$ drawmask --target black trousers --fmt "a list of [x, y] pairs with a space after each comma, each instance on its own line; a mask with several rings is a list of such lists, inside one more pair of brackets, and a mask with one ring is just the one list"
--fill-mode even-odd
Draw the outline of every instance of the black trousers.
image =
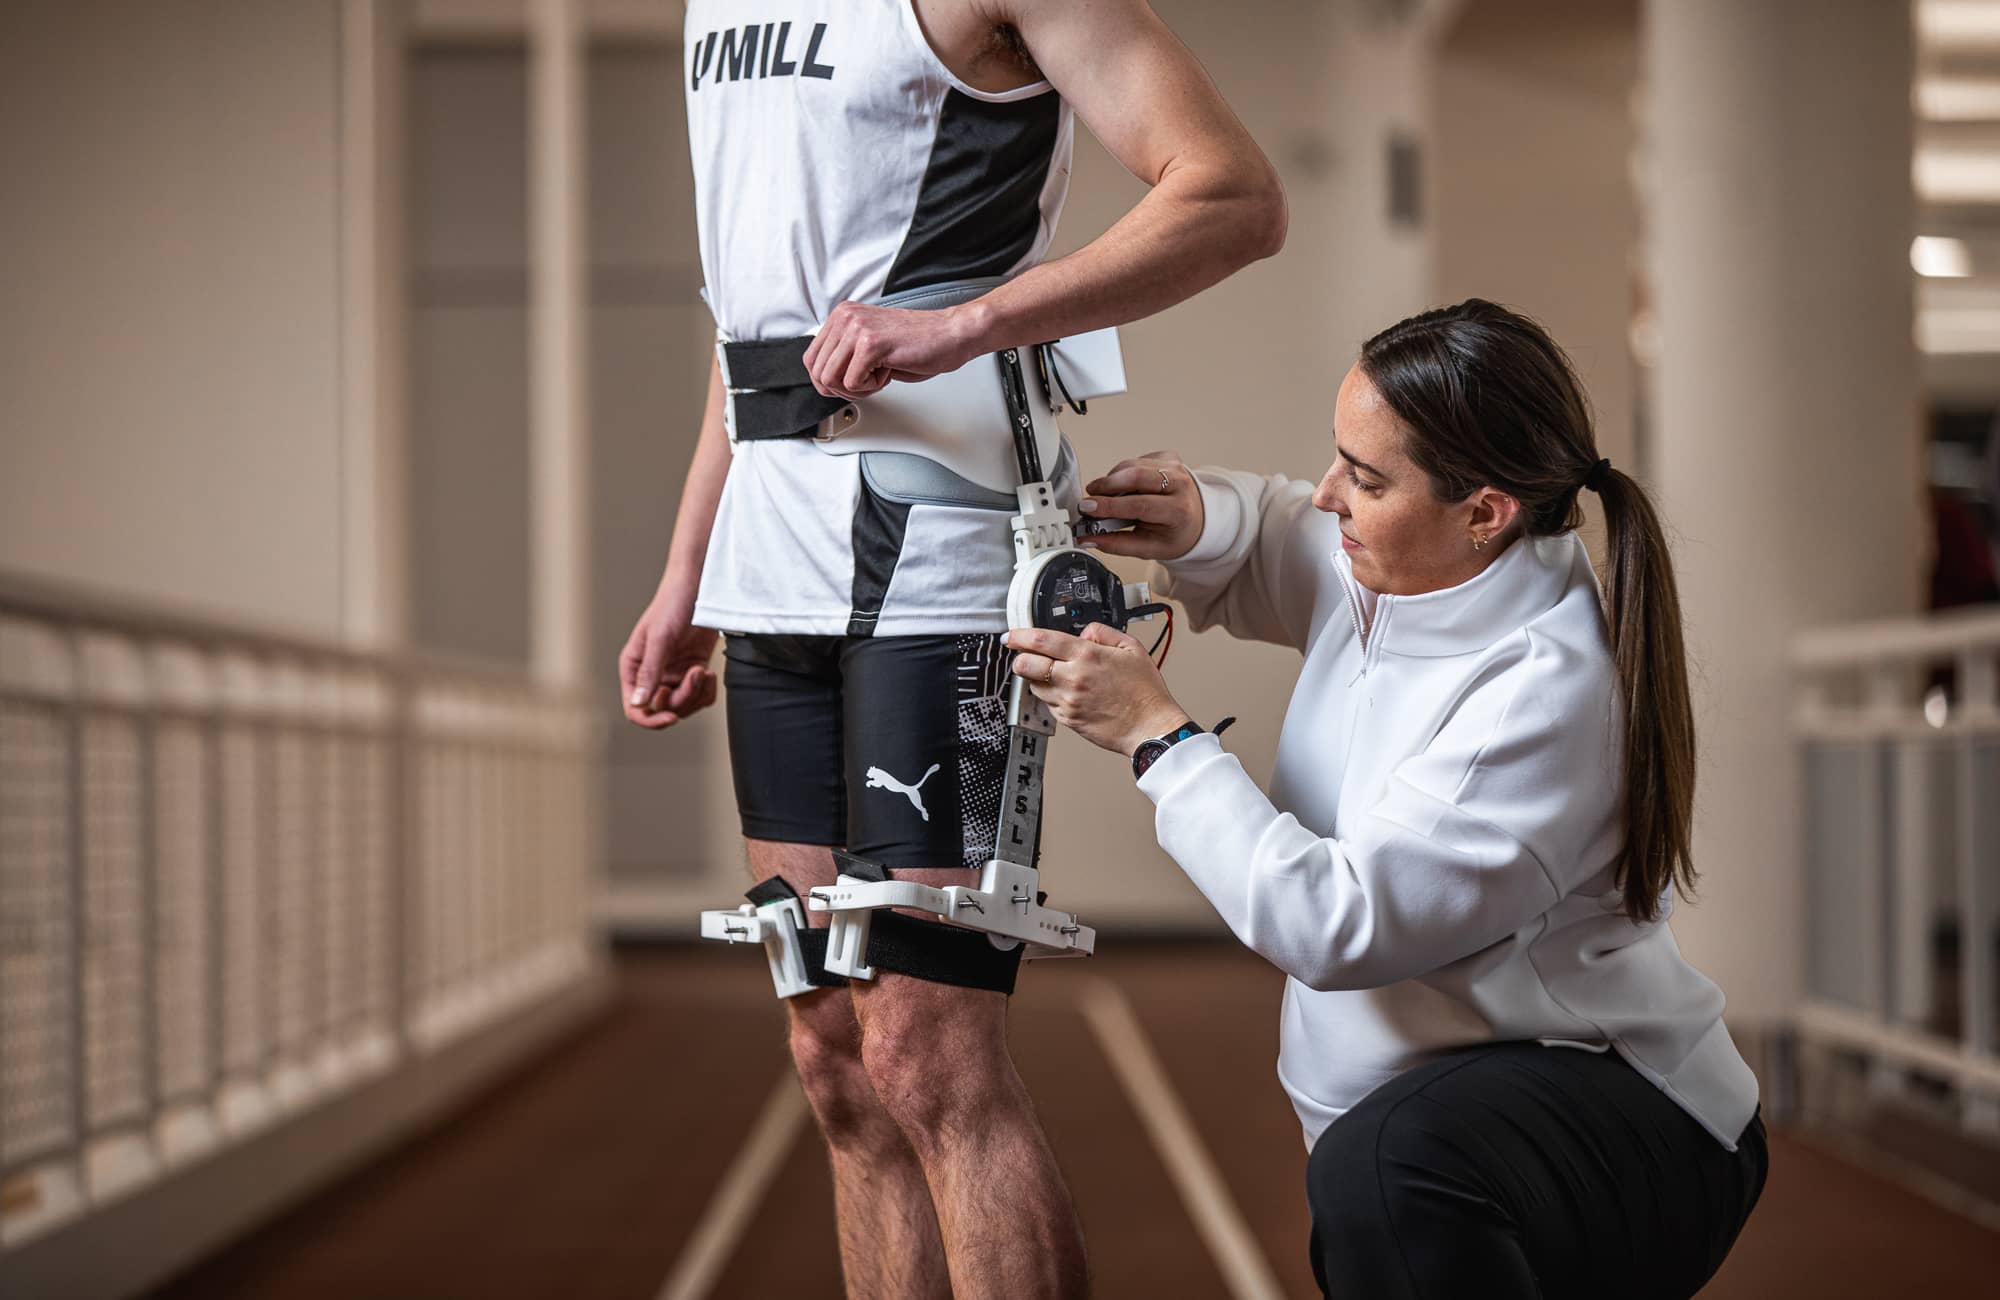
[[1308, 1168], [1313, 1265], [1322, 1290], [1335, 1300], [1438, 1300], [1449, 1297], [1689, 1297], [1719, 1268], [1762, 1191], [1768, 1163], [1763, 1124], [1755, 1117], [1732, 1153], [1616, 1054], [1505, 1042], [1458, 1052], [1393, 1078], [1330, 1126], [1314, 1145]]

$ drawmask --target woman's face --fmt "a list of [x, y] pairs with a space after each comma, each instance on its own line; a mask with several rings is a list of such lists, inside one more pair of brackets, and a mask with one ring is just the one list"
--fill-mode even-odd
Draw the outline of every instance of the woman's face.
[[[1337, 397], [1334, 430], [1337, 457], [1313, 493], [1314, 506], [1338, 516], [1345, 550], [1358, 581], [1378, 594], [1413, 595], [1459, 585], [1480, 573], [1513, 538], [1514, 499], [1491, 488], [1481, 488], [1463, 501], [1447, 503], [1435, 499], [1428, 476], [1404, 453], [1407, 428], [1357, 365], [1346, 374]], [[1488, 539], [1483, 548], [1475, 549], [1474, 538]]]

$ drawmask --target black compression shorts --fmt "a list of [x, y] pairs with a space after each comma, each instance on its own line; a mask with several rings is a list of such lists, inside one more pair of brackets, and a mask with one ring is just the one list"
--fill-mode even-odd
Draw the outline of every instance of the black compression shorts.
[[725, 646], [726, 710], [733, 774], [743, 832], [747, 838], [840, 847], [889, 869], [980, 867], [992, 856], [1007, 752], [1006, 693], [1008, 656], [1000, 634], [900, 637], [859, 637], [729, 634]]

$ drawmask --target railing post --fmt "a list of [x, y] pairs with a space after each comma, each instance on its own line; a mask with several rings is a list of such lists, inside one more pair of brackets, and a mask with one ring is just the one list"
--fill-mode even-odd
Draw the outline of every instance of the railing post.
[[[1962, 734], [1954, 747], [1958, 770], [1958, 862], [1960, 929], [1961, 1042], [1965, 1052], [1990, 1056], [1995, 1052], [1996, 987], [1996, 941], [2000, 941], [2000, 816], [1992, 806], [2000, 790], [2000, 737], [1990, 725], [2000, 717], [2000, 646], [1967, 648], [1956, 659]], [[1969, 1093], [1963, 1098], [1962, 1121], [1968, 1129], [2000, 1134], [2000, 1096]], [[1988, 739], [1985, 753], [1979, 741], [1983, 730]], [[1988, 780], [1981, 781], [1982, 766], [1989, 768]]]
[[80, 633], [73, 626], [62, 629], [69, 665], [70, 688], [63, 701], [67, 799], [66, 855], [71, 868], [68, 874], [68, 924], [64, 930], [69, 950], [68, 1030], [71, 1149], [80, 1186], [88, 1187], [86, 1166], [89, 1141], [84, 951], [87, 940], [86, 892], [84, 878], [84, 821], [82, 793], [84, 780]]
[[159, 765], [157, 761], [157, 696], [148, 679], [145, 702], [135, 714], [138, 773], [136, 797], [139, 928], [139, 970], [142, 983], [138, 998], [137, 1018], [140, 1047], [140, 1103], [147, 1145], [156, 1160], [161, 1160], [158, 1123], [160, 1116], [158, 929], [159, 919], [158, 856]]

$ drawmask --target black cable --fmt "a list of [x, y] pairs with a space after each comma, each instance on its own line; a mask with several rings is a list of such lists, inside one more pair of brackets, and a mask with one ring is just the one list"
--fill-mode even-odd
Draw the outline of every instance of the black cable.
[[[1171, 640], [1174, 629], [1174, 617], [1172, 607], [1163, 605], [1158, 607], [1164, 610], [1166, 617], [1166, 625], [1149, 652], [1149, 657], [1159, 654], [1155, 660], [1156, 666], [1163, 668], [1167, 654], [1171, 649]], [[1167, 648], [1165, 653], [1159, 653], [1163, 642]]]

